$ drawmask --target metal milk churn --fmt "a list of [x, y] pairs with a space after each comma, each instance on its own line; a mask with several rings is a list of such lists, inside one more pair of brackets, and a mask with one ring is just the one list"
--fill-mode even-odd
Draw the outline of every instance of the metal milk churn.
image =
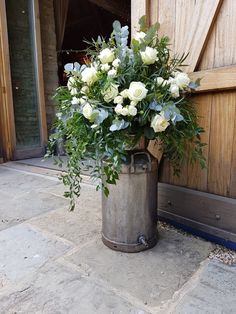
[[123, 165], [117, 184], [108, 186], [110, 192], [108, 197], [102, 195], [102, 240], [105, 245], [112, 249], [124, 252], [137, 252], [151, 248], [157, 243], [157, 161], [150, 156], [147, 152], [131, 152], [129, 156], [129, 162]]

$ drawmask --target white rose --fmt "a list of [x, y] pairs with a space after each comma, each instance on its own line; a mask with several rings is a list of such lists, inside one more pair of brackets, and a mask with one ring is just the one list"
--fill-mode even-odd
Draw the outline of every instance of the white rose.
[[167, 81], [168, 84], [176, 84], [175, 79], [172, 77], [170, 77]]
[[142, 32], [138, 32], [134, 35], [134, 39], [138, 41], [139, 43], [145, 38], [146, 34], [147, 33]]
[[114, 103], [117, 104], [122, 104], [123, 102], [123, 97], [119, 95], [114, 98]]
[[118, 59], [115, 59], [112, 63], [113, 67], [118, 68], [120, 64], [121, 60], [117, 58]]
[[112, 84], [104, 91], [103, 92], [103, 96], [105, 101], [108, 102], [112, 101], [118, 94], [118, 85], [114, 84]]
[[140, 52], [143, 63], [149, 65], [154, 63], [158, 60], [157, 55], [157, 50], [151, 47], [149, 47], [147, 46], [145, 50], [145, 51]]
[[76, 105], [80, 104], [80, 99], [76, 97], [73, 97], [71, 103], [72, 105]]
[[186, 73], [181, 72], [177, 72], [175, 75], [175, 81], [179, 88], [182, 89], [186, 88], [189, 84], [190, 83], [190, 79]]
[[110, 69], [112, 70], [109, 70], [107, 74], [108, 74], [108, 76], [112, 77], [116, 76], [117, 72], [115, 69]]
[[104, 48], [106, 49], [103, 49], [100, 53], [98, 57], [103, 64], [107, 63], [111, 63], [115, 58], [114, 52], [110, 49], [108, 48]]
[[133, 99], [130, 103], [131, 106], [136, 106], [137, 105], [137, 101], [133, 101]]
[[101, 65], [101, 70], [104, 71], [108, 71], [110, 69], [110, 65], [106, 63]]
[[162, 85], [163, 86], [167, 85], [168, 82], [163, 78], [161, 77], [157, 77], [155, 80], [157, 84], [158, 85]]
[[77, 88], [71, 88], [70, 93], [72, 96], [77, 94], [78, 92]]
[[67, 85], [69, 91], [71, 91], [72, 88], [74, 88], [76, 81], [74, 77], [70, 77], [68, 80]]
[[137, 114], [137, 108], [131, 105], [128, 107], [129, 115], [134, 116]]
[[121, 114], [121, 115], [126, 116], [130, 113], [129, 112], [128, 108], [124, 107], [123, 109], [122, 107]]
[[86, 119], [90, 119], [93, 111], [91, 105], [88, 103], [86, 103], [83, 108], [83, 111], [82, 112], [84, 116]]
[[156, 132], [162, 132], [166, 130], [166, 129], [170, 124], [162, 115], [156, 114], [158, 115], [155, 115], [151, 122], [151, 126], [154, 130]]
[[179, 88], [177, 84], [171, 84], [169, 90], [173, 98], [175, 98], [179, 97], [180, 93], [179, 95]]
[[88, 93], [89, 89], [87, 86], [85, 86], [81, 88], [81, 93], [84, 94]]
[[124, 98], [128, 98], [128, 89], [123, 90], [121, 93], [120, 91], [120, 95]]
[[117, 105], [114, 110], [115, 110], [115, 111], [119, 116], [121, 113], [123, 108], [121, 104], [117, 104]]
[[81, 74], [82, 78], [82, 81], [88, 84], [88, 85], [92, 85], [93, 83], [97, 81], [98, 77], [97, 76], [97, 72], [95, 68], [93, 67], [88, 67], [84, 69]]
[[86, 99], [84, 98], [80, 98], [79, 101], [80, 99], [80, 104], [82, 104], [82, 105], [86, 103]]
[[131, 82], [128, 91], [128, 95], [129, 99], [133, 101], [138, 102], [140, 101], [146, 97], [148, 91], [145, 86], [146, 85], [141, 82]]

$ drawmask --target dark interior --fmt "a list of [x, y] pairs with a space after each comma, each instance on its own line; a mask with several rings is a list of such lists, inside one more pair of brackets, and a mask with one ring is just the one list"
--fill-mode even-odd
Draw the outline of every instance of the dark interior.
[[122, 25], [128, 25], [130, 28], [131, 12], [131, 0], [70, 0], [65, 30], [64, 38], [62, 46], [62, 50], [58, 52], [59, 72], [59, 76], [62, 85], [64, 83], [63, 72], [64, 64], [71, 62], [76, 62], [83, 63], [85, 54], [83, 50], [87, 47], [83, 40], [91, 40], [91, 37], [95, 39], [100, 35], [106, 38], [108, 38], [112, 31], [112, 24], [114, 20], [119, 20]]

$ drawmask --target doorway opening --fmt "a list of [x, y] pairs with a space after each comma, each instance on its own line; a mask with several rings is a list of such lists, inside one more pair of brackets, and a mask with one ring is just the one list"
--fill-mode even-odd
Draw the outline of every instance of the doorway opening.
[[85, 40], [97, 39], [99, 35], [108, 39], [112, 31], [112, 24], [115, 20], [119, 20], [122, 25], [128, 25], [130, 28], [131, 20], [131, 0], [126, 0], [69, 0], [68, 2], [67, 15], [65, 25], [63, 42], [62, 40], [60, 50], [58, 50], [58, 70], [60, 85], [66, 85], [66, 78], [63, 74], [64, 70], [64, 65], [67, 63], [79, 62], [81, 64], [85, 63], [86, 58], [83, 50], [87, 47]]

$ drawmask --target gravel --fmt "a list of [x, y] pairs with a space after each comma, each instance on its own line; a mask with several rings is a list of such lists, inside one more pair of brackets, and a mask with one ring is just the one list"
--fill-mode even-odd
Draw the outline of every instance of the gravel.
[[[228, 249], [227, 248], [217, 244], [215, 244], [215, 248], [211, 251], [208, 257], [210, 258], [208, 259], [214, 259], [219, 261], [225, 264], [230, 265], [236, 264], [236, 251], [235, 251]], [[196, 236], [188, 233], [180, 229], [175, 228], [174, 226], [165, 222], [161, 221], [159, 221], [158, 224], [158, 228], [164, 229], [167, 230], [174, 230], [179, 233], [183, 234], [188, 237], [196, 238], [200, 238]]]

